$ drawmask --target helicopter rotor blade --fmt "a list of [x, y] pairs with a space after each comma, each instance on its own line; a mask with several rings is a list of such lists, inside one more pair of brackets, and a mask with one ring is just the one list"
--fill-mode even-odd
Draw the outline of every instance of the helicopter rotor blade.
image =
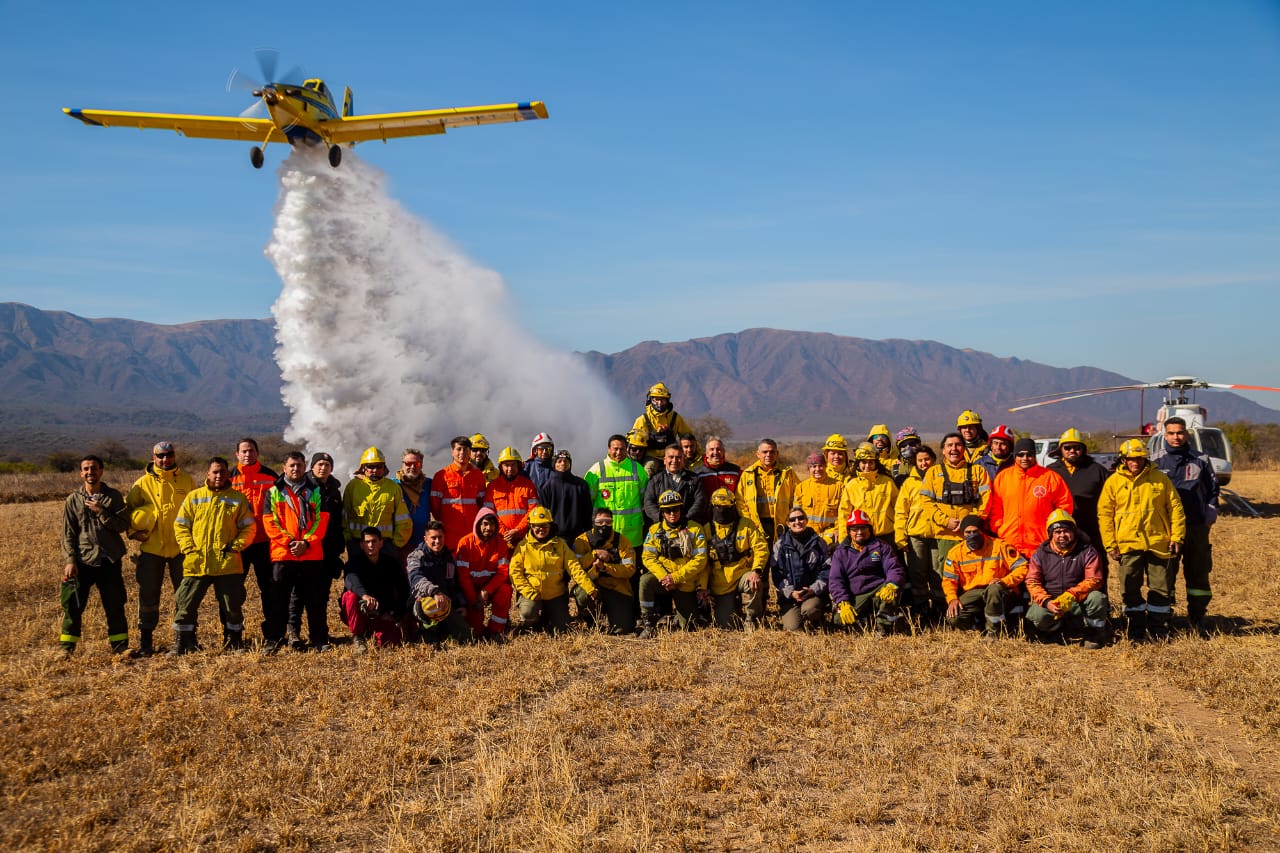
[[1107, 393], [1129, 390], [1140, 390], [1159, 386], [1151, 383], [1136, 384], [1088, 389], [1079, 389], [1021, 398], [1014, 402], [1027, 403], [1032, 401], [1047, 400], [1051, 398], [1071, 399], [1062, 396], [1068, 394], [1085, 395]]
[[1205, 383], [1206, 386], [1211, 388], [1228, 389], [1258, 391], [1280, 392], [1280, 388], [1262, 386], [1239, 384], [1209, 383]]
[[1050, 399], [1041, 400], [1009, 408], [1008, 412], [1017, 412], [1046, 405], [1054, 404], [1113, 392], [1144, 389], [1151, 386], [1145, 385], [1129, 386], [1072, 393]]

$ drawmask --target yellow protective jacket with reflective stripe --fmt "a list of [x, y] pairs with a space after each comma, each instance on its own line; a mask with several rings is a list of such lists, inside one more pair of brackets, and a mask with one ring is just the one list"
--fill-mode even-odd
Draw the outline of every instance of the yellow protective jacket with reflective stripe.
[[[790, 467], [777, 467], [771, 472], [766, 472], [760, 462], [756, 461], [743, 470], [736, 493], [736, 497], [739, 513], [755, 522], [767, 536], [776, 536], [779, 531], [785, 529], [785, 515], [794, 504], [794, 492], [799, 483], [798, 477]], [[774, 531], [766, 530], [762, 524], [758, 505], [762, 501], [771, 509]]]
[[1098, 506], [1099, 525], [1104, 551], [1124, 553], [1150, 551], [1163, 560], [1170, 557], [1170, 544], [1185, 542], [1186, 524], [1184, 510], [1176, 489], [1166, 474], [1150, 463], [1134, 477], [1122, 464], [1104, 483]]
[[[752, 571], [759, 571], [763, 582], [767, 584], [769, 551], [768, 542], [760, 530], [750, 519], [740, 518], [736, 523], [735, 528], [713, 522], [703, 529], [708, 542], [709, 567], [709, 590], [714, 595], [722, 595], [735, 592], [742, 577]], [[713, 545], [716, 537], [723, 539], [731, 537], [738, 559], [724, 563], [721, 552]]]
[[541, 543], [529, 534], [520, 543], [510, 557], [509, 572], [513, 588], [523, 597], [532, 600], [550, 600], [567, 595], [569, 578], [585, 586], [591, 582], [582, 571], [577, 557], [562, 538], [554, 535]]
[[174, 523], [175, 537], [184, 556], [183, 576], [212, 576], [242, 574], [244, 570], [239, 552], [252, 542], [257, 528], [252, 504], [246, 496], [231, 487], [216, 491], [204, 486], [188, 494], [179, 510]]
[[[888, 542], [894, 539], [894, 511], [899, 489], [890, 476], [882, 472], [876, 471], [868, 473], [860, 472], [846, 481], [841, 497], [839, 512], [843, 525], [854, 510], [860, 509], [870, 517], [874, 535]], [[844, 538], [845, 531], [841, 530], [836, 542]]]
[[348, 483], [343, 492], [343, 510], [346, 538], [350, 541], [359, 541], [364, 527], [369, 526], [378, 528], [385, 539], [390, 539], [393, 545], [398, 549], [406, 545], [412, 533], [413, 522], [399, 484], [387, 477], [374, 481], [357, 476]]
[[673, 408], [663, 413], [655, 412], [650, 405], [646, 405], [645, 412], [635, 420], [632, 429], [645, 435], [648, 443], [647, 457], [653, 460], [661, 460], [665, 452], [665, 446], [679, 446], [679, 435], [684, 434], [691, 434], [692, 430], [684, 419]]
[[680, 591], [689, 592], [707, 588], [709, 565], [705, 535], [700, 525], [690, 521], [683, 527], [671, 527], [664, 520], [654, 524], [650, 527], [643, 546], [642, 561], [644, 568], [660, 580], [670, 574]]
[[609, 589], [632, 598], [633, 592], [630, 581], [637, 569], [635, 550], [624, 536], [615, 531], [609, 543], [603, 549], [617, 552], [618, 560], [605, 562], [601, 568], [595, 567], [595, 553], [589, 542], [590, 533], [583, 533], [575, 539], [574, 548], [581, 573], [585, 580], [578, 580], [578, 575], [574, 576], [575, 582], [582, 586], [587, 595], [593, 594], [597, 588]]
[[905, 548], [908, 542], [908, 537], [933, 538], [933, 525], [926, 512], [925, 507], [918, 497], [923, 480], [921, 471], [913, 466], [913, 470], [902, 484], [895, 506], [894, 539], [899, 548]]
[[179, 469], [167, 470], [156, 469], [153, 462], [147, 465], [146, 473], [133, 484], [126, 499], [129, 511], [141, 508], [148, 508], [156, 515], [156, 522], [148, 537], [141, 545], [142, 552], [163, 557], [173, 557], [182, 552], [174, 535], [174, 521], [185, 498], [195, 487], [192, 477]]
[[[951, 540], [958, 540], [962, 538], [959, 533], [946, 528], [950, 520], [959, 520], [971, 513], [986, 518], [990, 496], [990, 480], [984, 468], [976, 463], [967, 463], [954, 467], [945, 462], [939, 462], [928, 469], [924, 474], [917, 499], [922, 503], [922, 512], [932, 526], [928, 537]], [[946, 499], [949, 493], [957, 493], [962, 489], [966, 480], [966, 475], [975, 500], [968, 503], [948, 503]]]
[[845, 480], [833, 478], [829, 473], [831, 469], [827, 468], [819, 477], [811, 477], [797, 484], [794, 491], [793, 504], [803, 509], [808, 517], [808, 526], [830, 543], [833, 531], [840, 528], [838, 513], [841, 494]]

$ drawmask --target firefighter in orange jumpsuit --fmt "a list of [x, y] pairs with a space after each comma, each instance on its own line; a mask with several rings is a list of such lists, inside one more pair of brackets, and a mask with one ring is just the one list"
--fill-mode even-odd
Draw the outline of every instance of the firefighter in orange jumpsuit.
[[523, 474], [523, 462], [518, 452], [512, 447], [505, 447], [498, 458], [499, 476], [488, 484], [485, 505], [495, 511], [499, 527], [499, 532], [509, 548], [514, 548], [527, 535], [528, 525], [527, 516], [530, 509], [539, 505], [537, 489], [532, 480]]
[[462, 538], [454, 552], [460, 588], [467, 601], [466, 617], [476, 637], [491, 638], [502, 634], [507, 630], [513, 590], [510, 580], [508, 566], [510, 550], [502, 536], [498, 535], [499, 523], [495, 512], [487, 506], [480, 509], [477, 513], [472, 533]]
[[472, 464], [470, 457], [471, 443], [467, 436], [457, 436], [451, 440], [451, 452], [454, 462], [434, 474], [431, 480], [430, 505], [432, 517], [444, 524], [444, 544], [450, 551], [454, 551], [459, 541], [471, 531], [477, 512], [485, 503], [486, 480], [483, 472]]

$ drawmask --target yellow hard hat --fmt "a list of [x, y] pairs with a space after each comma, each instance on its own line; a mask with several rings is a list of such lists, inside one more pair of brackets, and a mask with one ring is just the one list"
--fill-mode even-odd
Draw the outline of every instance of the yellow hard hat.
[[514, 447], [508, 446], [501, 451], [496, 462], [500, 465], [505, 462], [513, 461], [523, 463], [521, 456]]
[[669, 489], [660, 494], [658, 501], [659, 508], [664, 510], [678, 507], [683, 508], [684, 502], [679, 492]]
[[646, 436], [643, 432], [633, 429], [627, 433], [627, 442], [631, 445], [648, 448], [648, 441]]
[[360, 459], [360, 466], [375, 465], [386, 465], [385, 459], [380, 449], [375, 446], [370, 446], [363, 454]]
[[646, 397], [656, 397], [670, 399], [671, 395], [664, 383], [659, 382], [650, 387], [647, 393]]
[[543, 506], [536, 506], [528, 512], [527, 519], [530, 526], [536, 525], [553, 524], [553, 517], [549, 509]]
[[864, 442], [859, 445], [853, 455], [854, 461], [870, 460], [874, 460], [878, 459], [878, 454], [874, 446], [867, 442]]
[[439, 603], [435, 596], [426, 596], [417, 600], [414, 605], [413, 612], [417, 620], [426, 628], [432, 628], [437, 626], [450, 616], [452, 608], [451, 602], [447, 598], [443, 605]]
[[1122, 458], [1147, 458], [1148, 454], [1146, 446], [1140, 439], [1128, 439], [1120, 446], [1118, 454]]
[[1085, 439], [1080, 431], [1073, 427], [1063, 432], [1059, 438], [1059, 446], [1067, 444], [1073, 444], [1086, 445]]
[[958, 416], [956, 424], [957, 428], [964, 426], [982, 426], [982, 420], [980, 416], [976, 411], [970, 410], [965, 410]]
[[726, 488], [721, 488], [712, 493], [711, 501], [712, 506], [734, 506], [735, 502], [734, 498]]
[[490, 449], [490, 445], [486, 437], [482, 434], [477, 433], [470, 437], [471, 447], [473, 450], [477, 449], [488, 450]]
[[870, 430], [868, 434], [868, 441], [878, 435], [883, 435], [888, 439], [890, 436], [890, 430], [886, 424], [875, 424]]
[[838, 434], [832, 434], [827, 438], [822, 450], [826, 451], [830, 450], [848, 452], [848, 445], [845, 436]]
[[150, 531], [155, 527], [157, 520], [156, 514], [153, 508], [149, 505], [134, 509], [130, 515], [130, 526], [132, 530], [141, 531]]
[[1056, 509], [1051, 513], [1046, 522], [1046, 534], [1051, 533], [1054, 526], [1059, 523], [1069, 523], [1073, 528], [1077, 526], [1075, 521], [1071, 514], [1062, 509]]

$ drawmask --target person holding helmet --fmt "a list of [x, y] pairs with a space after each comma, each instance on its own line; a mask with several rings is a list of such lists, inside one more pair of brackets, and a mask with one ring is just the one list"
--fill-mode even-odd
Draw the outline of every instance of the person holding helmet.
[[608, 633], [612, 635], [629, 635], [635, 632], [636, 602], [631, 580], [637, 572], [636, 553], [629, 541], [614, 528], [613, 513], [606, 507], [597, 507], [594, 512], [591, 529], [577, 537], [573, 545], [581, 572], [587, 582], [575, 582], [571, 591], [577, 604], [579, 614], [589, 626], [600, 624], [603, 616], [608, 618]]
[[1000, 424], [988, 435], [988, 446], [976, 459], [977, 463], [983, 466], [993, 483], [999, 472], [1014, 464], [1013, 445], [1018, 440], [1006, 424]]
[[452, 551], [460, 540], [471, 531], [478, 510], [485, 505], [487, 482], [483, 473], [470, 462], [470, 437], [461, 435], [453, 438], [450, 443], [453, 462], [435, 473], [431, 479], [430, 505], [432, 517], [444, 524], [446, 547]]
[[507, 446], [500, 452], [498, 459], [499, 477], [488, 483], [485, 494], [485, 506], [496, 513], [500, 536], [508, 548], [514, 548], [526, 535], [528, 526], [527, 513], [539, 504], [537, 489], [529, 478], [523, 475], [524, 462], [514, 447]]
[[940, 575], [948, 552], [964, 538], [960, 529], [961, 520], [967, 515], [986, 516], [990, 499], [990, 482], [983, 468], [967, 459], [963, 436], [957, 433], [950, 433], [943, 437], [942, 460], [924, 472], [917, 499], [921, 504], [922, 513], [932, 523], [931, 537], [937, 540], [935, 569]]
[[538, 506], [529, 511], [529, 534], [512, 553], [509, 565], [512, 585], [518, 596], [517, 607], [522, 625], [539, 627], [551, 633], [565, 632], [570, 626], [568, 583], [570, 578], [580, 584], [591, 585], [591, 581], [583, 574], [577, 558], [563, 539], [553, 534], [553, 514], [544, 506]]
[[963, 539], [948, 551], [942, 573], [942, 585], [947, 604], [945, 619], [948, 627], [971, 629], [985, 616], [984, 640], [993, 641], [1005, 630], [1006, 615], [1010, 606], [1022, 600], [1018, 591], [1028, 571], [1027, 561], [1011, 545], [985, 533], [983, 517], [971, 513], [960, 520], [960, 532]]
[[651, 476], [661, 468], [665, 449], [669, 446], [678, 444], [679, 435], [693, 432], [685, 420], [673, 409], [671, 395], [664, 383], [659, 382], [650, 387], [646, 395], [646, 406], [643, 414], [637, 418], [632, 429], [639, 432], [646, 438], [648, 448], [649, 460], [647, 467]]
[[893, 463], [893, 449], [889, 429], [886, 424], [876, 424], [869, 431], [867, 439], [874, 449], [881, 465], [888, 469]]
[[[1123, 578], [1123, 599], [1129, 640], [1140, 641], [1150, 632], [1157, 640], [1168, 637], [1172, 600], [1172, 568], [1186, 536], [1186, 521], [1181, 499], [1167, 475], [1149, 462], [1146, 447], [1140, 439], [1129, 439], [1120, 446], [1121, 464], [1106, 482], [1099, 500], [1099, 521], [1102, 545], [1111, 560], [1118, 562]], [[1142, 594], [1144, 580], [1148, 589], [1145, 601]]]
[[[606, 457], [592, 465], [584, 476], [592, 497], [593, 507], [610, 509], [614, 529], [624, 537], [634, 549], [643, 543], [646, 525], [643, 510], [644, 493], [649, 479], [642, 462], [627, 457], [628, 438], [616, 433], [608, 438]], [[635, 440], [644, 440], [638, 433], [632, 433]], [[638, 451], [642, 458], [645, 450], [642, 446]]]
[[168, 441], [159, 441], [153, 448], [153, 461], [147, 465], [145, 473], [135, 481], [126, 498], [126, 504], [130, 512], [130, 531], [127, 537], [141, 542], [141, 550], [136, 559], [136, 578], [138, 585], [139, 656], [149, 656], [154, 653], [153, 634], [159, 622], [161, 590], [166, 573], [175, 592], [183, 579], [183, 557], [174, 532], [174, 520], [187, 495], [196, 488], [191, 477], [177, 466], [175, 445]]
[[855, 510], [862, 510], [872, 521], [874, 534], [892, 543], [894, 537], [894, 512], [899, 489], [886, 471], [876, 449], [869, 443], [862, 443], [854, 453], [855, 474], [846, 481], [842, 493], [838, 511], [840, 519], [848, 519]]
[[988, 435], [983, 427], [982, 419], [975, 410], [965, 410], [957, 417], [956, 430], [963, 440], [966, 456], [966, 461], [971, 463], [975, 462], [987, 448]]
[[712, 494], [719, 489], [726, 489], [731, 495], [735, 494], [742, 470], [740, 466], [728, 460], [723, 439], [716, 434], [707, 438], [702, 464], [695, 469], [699, 482], [708, 505]]
[[532, 439], [531, 444], [530, 456], [525, 465], [524, 474], [534, 483], [535, 487], [540, 489], [553, 470], [554, 442], [550, 435], [544, 432], [540, 432]]
[[777, 442], [769, 437], [758, 442], [756, 453], [758, 459], [743, 471], [736, 494], [739, 513], [755, 522], [765, 535], [771, 546], [779, 533], [787, 525], [781, 520], [794, 504], [794, 491], [799, 481], [791, 467], [779, 465], [779, 452]]
[[[1077, 428], [1069, 428], [1060, 435], [1057, 450], [1058, 458], [1045, 467], [1063, 477], [1073, 498], [1074, 509], [1072, 514], [1077, 526], [1077, 536], [1083, 535], [1095, 548], [1102, 549], [1100, 529], [1098, 523], [1098, 501], [1110, 471], [1094, 459], [1088, 452], [1084, 437]], [[1105, 558], [1102, 562], [1104, 586], [1108, 577], [1109, 562]]]
[[1077, 627], [1082, 624], [1085, 632], [1084, 647], [1091, 650], [1101, 649], [1106, 640], [1106, 628], [1109, 605], [1102, 576], [1102, 560], [1096, 549], [1079, 537], [1076, 522], [1069, 512], [1057, 509], [1048, 517], [1046, 524], [1047, 539], [1030, 555], [1026, 586], [1032, 602], [1026, 618], [1029, 627], [1041, 637], [1062, 637], [1066, 626]]
[[643, 626], [640, 637], [647, 640], [655, 635], [658, 621], [657, 596], [660, 590], [670, 595], [674, 602], [676, 624], [682, 629], [692, 631], [698, 605], [708, 597], [708, 549], [702, 526], [685, 519], [685, 498], [676, 490], [668, 490], [659, 495], [657, 502], [662, 518], [650, 527], [643, 546], [642, 563], [645, 570], [639, 582], [639, 602]]
[[827, 477], [842, 482], [854, 473], [853, 468], [849, 460], [849, 450], [846, 438], [840, 434], [831, 434], [826, 440], [822, 448], [822, 454], [825, 460]]
[[898, 431], [895, 437], [895, 442], [898, 452], [898, 459], [890, 468], [890, 474], [893, 478], [895, 483], [900, 489], [905, 481], [915, 469], [915, 458], [916, 450], [922, 445], [922, 441], [915, 427], [908, 426]]
[[824, 628], [827, 608], [830, 561], [825, 543], [809, 526], [806, 512], [798, 507], [790, 507], [784, 518], [786, 530], [780, 534], [771, 551], [770, 568], [783, 628], [788, 631], [814, 630]]
[[437, 520], [432, 520], [427, 525], [423, 540], [407, 555], [406, 564], [409, 585], [412, 592], [412, 608], [419, 625], [420, 637], [425, 641], [438, 644], [448, 637], [459, 643], [469, 643], [473, 637], [464, 614], [466, 603], [459, 586], [457, 565], [452, 553], [445, 543], [445, 525]]
[[726, 489], [719, 489], [711, 497], [711, 522], [705, 528], [710, 560], [709, 579], [713, 624], [720, 628], [734, 628], [742, 626], [749, 632], [754, 629], [764, 614], [767, 585], [765, 574], [770, 553], [762, 532], [750, 520], [739, 517], [734, 497]]
[[375, 446], [371, 446], [361, 456], [359, 469], [343, 490], [343, 514], [349, 560], [359, 552], [361, 538], [365, 527], [376, 527], [397, 553], [403, 552], [412, 534], [413, 522], [399, 484], [386, 476], [388, 469], [382, 452]]
[[832, 548], [839, 537], [837, 529], [838, 511], [844, 480], [830, 477], [830, 468], [823, 454], [815, 452], [807, 458], [806, 465], [810, 474], [809, 478], [798, 483], [795, 489], [793, 503], [805, 510], [810, 527]]
[[831, 555], [829, 587], [836, 624], [852, 629], [862, 619], [874, 614], [875, 635], [883, 637], [891, 631], [899, 617], [898, 591], [906, 582], [906, 575], [890, 543], [874, 535], [872, 519], [863, 510], [854, 510], [846, 519], [847, 534]]
[[498, 468], [489, 457], [490, 445], [487, 438], [483, 434], [477, 433], [471, 436], [471, 449], [470, 453], [472, 464], [484, 474], [487, 482], [492, 482], [499, 476], [500, 472]]
[[938, 548], [933, 523], [927, 513], [924, 503], [917, 500], [925, 472], [937, 461], [933, 448], [920, 444], [915, 453], [913, 471], [902, 484], [895, 507], [895, 543], [905, 557], [911, 612], [927, 624], [935, 624], [941, 617], [945, 604], [935, 553]]
[[510, 549], [500, 533], [500, 519], [490, 507], [486, 506], [477, 512], [472, 532], [461, 540], [455, 554], [459, 585], [466, 603], [466, 617], [475, 637], [498, 638], [507, 630], [513, 590], [509, 574], [509, 559]]

